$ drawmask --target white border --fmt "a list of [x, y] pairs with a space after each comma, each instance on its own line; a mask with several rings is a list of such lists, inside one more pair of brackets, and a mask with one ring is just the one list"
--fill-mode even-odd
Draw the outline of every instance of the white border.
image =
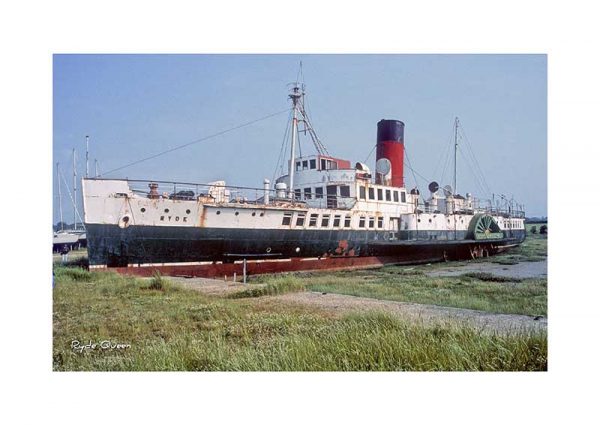
[[[472, 1], [394, 3], [381, 1], [358, 4], [311, 1], [292, 3], [262, 1], [242, 2], [119, 2], [110, 0], [96, 4], [61, 1], [5, 4], [0, 28], [4, 56], [1, 81], [4, 155], [3, 180], [7, 186], [27, 188], [9, 200], [12, 188], [6, 193], [2, 216], [7, 232], [4, 245], [11, 247], [5, 267], [2, 301], [3, 346], [2, 355], [5, 416], [15, 423], [41, 421], [68, 423], [171, 423], [186, 419], [204, 422], [269, 423], [379, 423], [390, 420], [406, 422], [515, 423], [560, 421], [580, 424], [595, 415], [593, 393], [584, 383], [595, 381], [598, 319], [596, 273], [590, 267], [596, 260], [595, 217], [598, 203], [594, 185], [599, 155], [597, 128], [599, 105], [596, 12], [584, 2], [554, 5], [547, 2], [506, 1], [490, 4]], [[51, 373], [51, 313], [49, 220], [51, 216], [52, 52], [193, 52], [448, 53], [549, 53], [550, 334], [550, 371], [546, 373], [473, 374], [469, 373], [365, 373], [325, 374], [209, 373], [205, 374]]]

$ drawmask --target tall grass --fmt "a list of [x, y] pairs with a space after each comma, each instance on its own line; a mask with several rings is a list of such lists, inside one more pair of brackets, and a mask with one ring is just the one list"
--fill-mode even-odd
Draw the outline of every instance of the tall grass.
[[246, 298], [259, 297], [269, 295], [279, 295], [290, 292], [299, 292], [305, 290], [305, 286], [299, 277], [291, 275], [278, 275], [274, 276], [271, 276], [264, 280], [268, 282], [259, 286], [249, 287], [248, 289], [234, 293], [229, 296], [232, 298]]
[[405, 302], [409, 302], [480, 310], [497, 313], [536, 315], [547, 315], [547, 279], [507, 279], [486, 274], [475, 273], [450, 277], [428, 277], [417, 270], [411, 273], [396, 272], [401, 267], [386, 267], [379, 270], [369, 270], [320, 274], [315, 274], [306, 280], [296, 277], [290, 277], [304, 283], [307, 290]]
[[[56, 269], [57, 284], [54, 291], [54, 333], [53, 364], [55, 370], [341, 370], [547, 370], [547, 349], [546, 334], [493, 335], [481, 333], [475, 329], [450, 323], [445, 324], [410, 323], [386, 314], [372, 313], [333, 317], [324, 316], [309, 310], [290, 310], [283, 306], [265, 306], [247, 299], [218, 299], [175, 286], [165, 285], [162, 290], [146, 290], [149, 282], [105, 272], [95, 273]], [[104, 340], [131, 345], [127, 349], [74, 351], [71, 347], [72, 340], [98, 342]]]

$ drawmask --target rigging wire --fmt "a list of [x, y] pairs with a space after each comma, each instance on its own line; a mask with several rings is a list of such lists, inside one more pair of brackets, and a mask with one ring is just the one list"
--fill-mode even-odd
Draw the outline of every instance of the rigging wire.
[[411, 164], [407, 149], [405, 149], [404, 152], [407, 160], [408, 166], [408, 167], [411, 171], [413, 176], [417, 190], [419, 191], [420, 196], [425, 203], [425, 199], [424, 194], [422, 194], [420, 190], [418, 190], [418, 182], [415, 175], [419, 175], [424, 181], [426, 185], [428, 183], [428, 179], [427, 179], [415, 171]]
[[451, 158], [452, 147], [454, 144], [454, 124], [452, 128], [453, 130], [451, 136], [449, 139], [449, 143], [447, 144], [445, 152], [446, 156], [444, 164], [444, 166], [440, 180], [440, 184], [444, 184], [444, 180], [446, 171], [449, 167], [452, 161]]
[[275, 181], [275, 177], [277, 173], [277, 169], [281, 166], [280, 171], [280, 175], [283, 175], [283, 163], [284, 153], [287, 146], [288, 136], [291, 126], [291, 119], [293, 110], [291, 108], [290, 110], [288, 118], [282, 141], [281, 148], [273, 174], [272, 179], [273, 183]]
[[363, 162], [365, 165], [375, 150], [377, 146], [377, 144], [375, 144], [366, 158]]
[[448, 156], [450, 152], [450, 147], [452, 146], [453, 142], [453, 128], [452, 131], [448, 140], [448, 142], [440, 153], [441, 153], [435, 166], [434, 169], [433, 176], [437, 175], [438, 170], [440, 166], [441, 164], [442, 166], [442, 160], [445, 159], [444, 164], [448, 160]]
[[476, 175], [478, 172], [478, 177], [482, 181], [483, 185], [486, 190], [487, 194], [491, 194], [490, 188], [486, 181], [485, 176], [480, 166], [471, 144], [462, 126], [460, 126], [459, 129], [462, 134], [469, 153], [474, 164]]
[[[476, 184], [478, 188], [478, 190], [480, 190], [482, 194], [488, 194], [488, 192], [483, 186], [481, 182], [475, 172], [473, 167], [469, 166], [470, 167], [467, 167], [473, 176]], [[469, 160], [461, 147], [459, 146], [458, 150], [465, 162], [469, 163]]]
[[70, 190], [63, 173], [59, 169], [59, 173], [63, 180], [64, 184], [66, 188], [74, 208], [76, 216], [79, 218], [80, 221], [85, 231], [86, 229], [83, 219], [79, 213], [75, 200], [74, 200]]
[[102, 176], [124, 169], [129, 167], [158, 157], [189, 146], [208, 140], [227, 133], [250, 125], [267, 119], [281, 114], [290, 110], [287, 107], [286, 109], [239, 125], [213, 134], [196, 140], [167, 150], [141, 159], [111, 170], [107, 172], [102, 174]]

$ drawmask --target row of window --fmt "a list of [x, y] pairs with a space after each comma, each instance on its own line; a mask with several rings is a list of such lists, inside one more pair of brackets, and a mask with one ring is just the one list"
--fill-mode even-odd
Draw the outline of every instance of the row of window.
[[[297, 171], [312, 169], [317, 169], [317, 164], [316, 159], [311, 159], [309, 160], [297, 161], [295, 165], [296, 172]], [[338, 165], [336, 161], [321, 158], [320, 163], [321, 167], [319, 168], [322, 170], [337, 169]]]
[[[295, 227], [303, 227], [305, 223], [306, 217], [306, 213], [298, 213], [296, 220]], [[309, 227], [317, 227], [319, 220], [319, 214], [310, 214], [308, 223]], [[331, 219], [331, 214], [322, 214], [320, 222], [320, 227], [329, 227], [329, 223]], [[282, 225], [286, 226], [291, 224], [292, 220], [293, 213], [289, 212], [285, 212], [282, 221]], [[333, 215], [333, 227], [342, 227], [342, 215]], [[351, 218], [350, 214], [343, 217], [343, 228], [349, 228], [351, 224]]]
[[[368, 219], [368, 228], [375, 228], [375, 219], [377, 219], [377, 228], [383, 228], [384, 224], [384, 217], [371, 217], [361, 216], [359, 219], [359, 228], [366, 228]], [[351, 215], [345, 215], [342, 219], [342, 215], [334, 215], [332, 226], [335, 228], [351, 228]], [[327, 228], [329, 225], [331, 218], [331, 214], [324, 214], [320, 216], [320, 227]], [[319, 214], [310, 214], [308, 225], [310, 227], [318, 227], [319, 221]], [[299, 213], [297, 216], [295, 226], [300, 227], [304, 226], [306, 218], [306, 213]], [[293, 216], [292, 212], [285, 212], [282, 221], [282, 225], [287, 226], [291, 224]]]
[[519, 222], [514, 222], [514, 223], [510, 221], [505, 221], [504, 226], [507, 228], [521, 228]]
[[[306, 187], [302, 189], [298, 188], [294, 190], [296, 200], [302, 200], [300, 199], [308, 200], [313, 199], [313, 193], [314, 195], [314, 199], [324, 199], [324, 187], [314, 187], [314, 192], [312, 187]], [[326, 188], [327, 198], [334, 198], [338, 197], [339, 192], [339, 197], [346, 198], [350, 197], [350, 186], [346, 185], [327, 185]]]
[[[406, 192], [402, 191], [388, 189], [369, 187], [367, 192], [367, 187], [363, 186], [359, 186], [359, 199], [364, 200], [374, 200], [392, 202], [399, 202], [406, 203]], [[368, 192], [368, 198], [366, 197]]]

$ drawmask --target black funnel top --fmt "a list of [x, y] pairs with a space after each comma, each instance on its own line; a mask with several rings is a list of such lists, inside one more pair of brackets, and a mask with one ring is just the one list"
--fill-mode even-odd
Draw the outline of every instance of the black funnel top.
[[397, 120], [387, 120], [383, 119], [378, 122], [377, 127], [377, 142], [390, 141], [395, 141], [403, 143], [404, 137], [404, 122]]

